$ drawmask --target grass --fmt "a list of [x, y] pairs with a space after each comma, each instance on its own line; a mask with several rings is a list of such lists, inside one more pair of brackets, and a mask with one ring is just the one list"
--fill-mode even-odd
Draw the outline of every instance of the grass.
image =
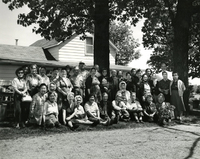
[[[118, 124], [114, 124], [109, 126], [105, 126], [99, 125], [95, 127], [88, 126], [84, 125], [80, 125], [76, 130], [75, 132], [71, 131], [67, 126], [61, 125], [61, 127], [57, 128], [47, 128], [45, 131], [43, 128], [37, 127], [32, 126], [21, 129], [19, 129], [19, 130], [11, 126], [11, 124], [5, 123], [0, 124], [0, 140], [4, 140], [15, 139], [22, 137], [39, 136], [49, 135], [63, 133], [73, 133], [83, 131], [103, 131], [115, 129], [135, 128], [144, 127], [146, 127], [159, 126], [155, 123], [150, 123], [146, 122], [142, 124], [140, 123], [138, 124], [133, 121], [129, 121], [131, 122], [119, 122]], [[191, 116], [184, 117], [183, 120], [184, 124], [200, 124], [200, 116], [189, 115]], [[172, 124], [176, 124], [174, 121]]]

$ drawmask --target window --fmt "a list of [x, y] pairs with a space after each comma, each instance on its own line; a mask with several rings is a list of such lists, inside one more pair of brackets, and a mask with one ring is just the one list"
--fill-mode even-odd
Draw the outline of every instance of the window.
[[85, 54], [88, 55], [93, 55], [93, 38], [91, 37], [86, 37], [86, 45]]

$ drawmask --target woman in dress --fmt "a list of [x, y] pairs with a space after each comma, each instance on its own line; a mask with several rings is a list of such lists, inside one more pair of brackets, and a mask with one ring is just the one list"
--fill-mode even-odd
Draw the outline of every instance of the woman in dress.
[[40, 75], [38, 74], [37, 73], [37, 66], [38, 65], [34, 64], [30, 66], [30, 70], [32, 72], [26, 76], [27, 87], [30, 95], [33, 97], [37, 92], [38, 94], [38, 88], [42, 82], [42, 79]]
[[69, 117], [74, 111], [75, 105], [74, 98], [74, 94], [75, 93], [72, 92], [68, 93], [67, 97], [67, 101], [65, 105], [63, 105], [62, 110], [62, 119], [61, 123], [65, 124], [64, 125], [68, 124], [66, 122], [66, 117]]
[[184, 83], [180, 80], [177, 72], [173, 72], [173, 79], [170, 84], [170, 92], [171, 100], [171, 104], [175, 106], [174, 115], [175, 115], [175, 119], [177, 119], [181, 124], [182, 120], [183, 112], [186, 110], [185, 107], [183, 100], [183, 94], [186, 88], [185, 87]]
[[62, 69], [61, 71], [61, 75], [58, 80], [57, 83], [58, 99], [57, 104], [58, 102], [59, 116], [59, 121], [63, 120], [62, 119], [62, 108], [66, 106], [67, 104], [67, 97], [70, 92], [71, 94], [71, 92], [73, 88], [73, 86], [71, 82], [67, 77], [67, 73], [65, 69]]
[[26, 107], [25, 103], [22, 102], [22, 97], [25, 96], [27, 91], [26, 82], [24, 79], [24, 72], [22, 68], [18, 68], [15, 73], [17, 77], [13, 79], [12, 84], [12, 85], [14, 89], [14, 98], [15, 110], [15, 114], [17, 125], [16, 123], [16, 128], [25, 127], [25, 122], [28, 118], [28, 115], [26, 114], [29, 114], [28, 109], [26, 109]]
[[44, 103], [46, 102], [47, 96], [46, 91], [47, 93], [47, 85], [45, 84], [41, 84], [39, 87], [39, 92], [33, 96], [33, 99], [31, 103], [31, 116], [33, 120], [29, 121], [32, 123], [36, 123], [37, 125], [41, 126], [42, 122], [42, 120], [44, 112], [43, 113], [44, 109]]
[[56, 98], [57, 96], [56, 92], [50, 92], [49, 91], [47, 100], [44, 104], [44, 108], [43, 119], [45, 122], [45, 126], [50, 127], [55, 127], [53, 126], [59, 127], [60, 125], [60, 123], [58, 121], [58, 107], [56, 102]]

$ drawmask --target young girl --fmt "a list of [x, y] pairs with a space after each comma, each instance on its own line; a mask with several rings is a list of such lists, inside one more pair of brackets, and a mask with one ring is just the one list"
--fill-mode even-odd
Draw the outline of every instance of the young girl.
[[153, 102], [153, 98], [152, 95], [147, 95], [146, 98], [146, 102], [144, 106], [144, 119], [145, 121], [154, 122], [152, 121], [156, 122], [157, 120], [157, 116], [156, 111], [157, 113], [156, 106]]
[[55, 127], [53, 126], [59, 127], [60, 125], [60, 123], [58, 121], [58, 107], [56, 102], [56, 98], [57, 96], [56, 92], [50, 92], [49, 91], [47, 100], [44, 104], [44, 111], [43, 118], [45, 122], [45, 126], [50, 127]]
[[84, 109], [81, 104], [83, 101], [81, 96], [80, 95], [76, 95], [78, 96], [75, 96], [75, 106], [74, 110], [72, 114], [66, 118], [67, 123], [71, 130], [75, 130], [77, 128], [75, 124], [91, 124], [94, 122], [89, 121], [84, 110]]

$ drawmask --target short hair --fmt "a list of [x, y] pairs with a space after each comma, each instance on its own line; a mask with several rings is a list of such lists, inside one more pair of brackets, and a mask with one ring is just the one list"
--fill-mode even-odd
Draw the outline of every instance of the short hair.
[[46, 70], [46, 67], [45, 66], [41, 66], [40, 69], [42, 69], [42, 68]]
[[40, 84], [39, 88], [40, 90], [43, 85], [44, 87], [45, 85], [46, 89], [48, 89], [47, 85], [45, 83], [41, 83], [43, 84]]
[[132, 68], [131, 71], [132, 72], [134, 70], [136, 70], [136, 68]]
[[59, 70], [58, 67], [54, 67], [53, 70], [53, 71], [58, 70]]
[[164, 74], [168, 74], [165, 70], [164, 72], [163, 70], [162, 75]]
[[137, 73], [141, 72], [141, 69], [139, 69], [135, 72]]
[[15, 72], [16, 76], [18, 76], [18, 73], [21, 71], [23, 71], [24, 74], [24, 71], [22, 67], [18, 68]]
[[128, 71], [126, 74], [127, 77], [128, 74], [131, 75], [130, 71], [129, 73]]
[[56, 98], [57, 95], [55, 91], [51, 91], [53, 92], [48, 92], [48, 97], [47, 98], [49, 101], [49, 98], [52, 94], [55, 95]]
[[96, 72], [96, 68], [94, 67], [93, 66], [90, 70], [90, 71], [95, 70]]
[[172, 75], [177, 74], [179, 75], [177, 71], [173, 71], [172, 74]]
[[33, 67], [36, 67], [37, 70], [38, 66], [35, 64], [34, 64], [30, 65], [31, 70]]

